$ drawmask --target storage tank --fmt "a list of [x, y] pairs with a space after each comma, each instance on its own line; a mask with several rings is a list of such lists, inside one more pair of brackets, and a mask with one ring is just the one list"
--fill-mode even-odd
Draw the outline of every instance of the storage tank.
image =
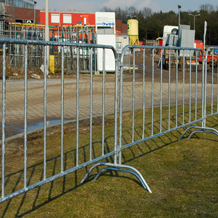
[[127, 21], [127, 30], [129, 37], [129, 44], [132, 45], [137, 45], [139, 44], [138, 31], [138, 20], [134, 19], [130, 19], [128, 20]]

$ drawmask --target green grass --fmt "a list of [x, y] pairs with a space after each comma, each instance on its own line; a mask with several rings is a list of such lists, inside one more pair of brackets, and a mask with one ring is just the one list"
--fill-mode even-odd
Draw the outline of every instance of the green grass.
[[[143, 188], [135, 176], [120, 172], [106, 172], [96, 181], [91, 180], [101, 167], [94, 170], [86, 183], [80, 184], [81, 180], [90, 166], [82, 169], [0, 204], [0, 217], [7, 217], [218, 217], [218, 178], [217, 171], [218, 137], [214, 134], [197, 133], [187, 142], [188, 132], [183, 140], [177, 141], [185, 129], [181, 129], [154, 139], [146, 141], [123, 150], [122, 160], [124, 164], [130, 165], [139, 170], [152, 190], [152, 194]], [[6, 158], [6, 193], [22, 188], [23, 182], [22, 160], [23, 150], [23, 140], [19, 140], [7, 143]], [[28, 136], [28, 184], [32, 184], [42, 179], [43, 167], [43, 145], [42, 132]], [[56, 127], [48, 132], [47, 145], [47, 177], [60, 172], [60, 128]], [[64, 140], [65, 144], [64, 153], [64, 168], [68, 169], [75, 166], [75, 124], [67, 124], [65, 128]], [[80, 125], [80, 137], [79, 164], [89, 160], [89, 121], [82, 121]], [[93, 130], [93, 158], [100, 156], [102, 151], [101, 138], [101, 119], [97, 117], [94, 121]], [[106, 118], [105, 142], [104, 147], [106, 153], [113, 150], [113, 128], [114, 124], [113, 116], [109, 114]], [[131, 112], [125, 112], [123, 116], [123, 142], [130, 143], [132, 139], [131, 121], [132, 117]], [[142, 111], [138, 110], [135, 116], [135, 140], [140, 139], [142, 131]], [[151, 131], [151, 109], [146, 109], [146, 116], [145, 135], [150, 135]], [[154, 133], [158, 133], [160, 128], [159, 115], [159, 108], [155, 108]], [[166, 106], [163, 111], [163, 131], [168, 128], [168, 109]], [[218, 129], [218, 116], [207, 119], [207, 125]], [[175, 108], [171, 107], [171, 127], [175, 127]], [[178, 123], [182, 123], [181, 116], [181, 108], [178, 109], [179, 116]], [[113, 156], [104, 161], [113, 162]], [[197, 114], [201, 114], [200, 109]], [[192, 111], [192, 120], [194, 113]], [[187, 117], [188, 112], [186, 107]]]

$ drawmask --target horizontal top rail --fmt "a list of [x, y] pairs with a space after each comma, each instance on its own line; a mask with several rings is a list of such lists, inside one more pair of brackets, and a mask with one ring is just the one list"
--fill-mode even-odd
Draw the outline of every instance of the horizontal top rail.
[[127, 45], [122, 49], [125, 50], [129, 48], [142, 48], [140, 49], [147, 48], [153, 48], [162, 49], [177, 50], [184, 50], [182, 49], [191, 50], [198, 50], [203, 52], [203, 50], [199, 48], [187, 47], [170, 46], [160, 46], [144, 45]]
[[90, 48], [100, 48], [111, 49], [113, 52], [116, 60], [118, 57], [118, 55], [116, 49], [112, 46], [110, 45], [94, 44], [78, 43], [66, 42], [48, 41], [34, 40], [16, 39], [0, 38], [0, 44], [5, 44], [3, 43], [10, 44], [15, 44], [32, 45], [39, 45], [56, 46], [69, 46], [73, 47]]
[[[205, 58], [207, 59], [207, 58], [209, 54], [208, 54], [210, 50], [218, 49], [218, 46], [211, 46], [213, 47], [208, 47], [205, 54]], [[214, 55], [215, 55], [215, 54], [214, 53]]]
[[167, 50], [165, 49], [170, 50], [189, 50], [198, 51], [202, 52], [203, 55], [203, 50], [199, 48], [185, 47], [169, 46], [159, 46], [143, 45], [144, 46], [140, 45], [126, 45], [123, 49], [123, 51], [121, 55], [121, 63], [123, 59], [126, 51], [128, 49], [135, 49], [133, 48], [138, 49], [136, 48], [141, 49], [163, 49]]

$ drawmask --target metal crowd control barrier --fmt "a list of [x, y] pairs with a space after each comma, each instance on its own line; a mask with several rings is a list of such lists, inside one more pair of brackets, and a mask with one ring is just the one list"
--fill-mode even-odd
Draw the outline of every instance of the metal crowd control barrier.
[[[2, 65], [2, 119], [1, 164], [1, 195], [0, 202], [5, 201], [42, 185], [92, 164], [114, 155], [114, 159], [116, 163], [117, 136], [118, 102], [118, 57], [116, 51], [112, 46], [75, 43], [47, 42], [41, 41], [20, 40], [6, 39], [0, 39], [0, 43], [3, 44]], [[10, 81], [6, 81], [8, 74], [7, 75], [8, 66], [6, 48], [7, 45], [19, 45], [23, 46], [25, 53], [23, 60], [24, 74], [24, 109], [23, 113], [24, 131], [23, 162], [23, 169], [20, 175], [23, 175], [23, 187], [17, 190], [6, 190], [9, 178], [6, 179], [6, 169], [7, 165], [5, 163], [7, 158], [6, 145], [7, 108], [8, 101], [6, 100], [8, 84], [10, 85]], [[42, 98], [44, 102], [43, 117], [43, 128], [42, 128], [44, 140], [43, 141], [43, 172], [41, 180], [30, 185], [28, 179], [28, 148], [27, 144], [28, 134], [28, 117], [31, 106], [28, 102], [28, 95], [32, 88], [27, 86], [30, 83], [28, 75], [28, 52], [29, 46], [33, 46], [35, 45], [41, 45], [43, 48], [43, 52], [42, 63], [44, 63], [44, 81], [42, 84], [42, 89], [44, 94]], [[47, 155], [47, 116], [49, 112], [48, 110], [48, 84], [49, 82], [47, 76], [47, 50], [49, 46], [61, 46], [61, 83], [60, 88], [61, 98], [60, 102], [61, 114], [60, 131], [61, 129], [60, 150], [60, 172], [56, 173], [49, 177], [50, 174], [47, 170], [47, 163], [48, 159]], [[65, 83], [64, 76], [65, 72], [64, 63], [65, 59], [64, 54], [64, 48], [67, 46], [76, 50], [76, 91], [75, 103], [76, 117], [75, 121], [76, 125], [75, 132], [76, 132], [75, 147], [75, 165], [69, 169], [65, 169], [64, 148], [65, 148], [64, 139], [65, 107], [64, 109], [65, 98], [64, 96], [65, 88]], [[80, 135], [80, 110], [82, 109], [80, 105], [80, 66], [80, 49], [87, 49], [91, 55], [89, 57], [90, 80], [89, 83], [89, 108], [85, 110], [89, 110], [90, 138], [88, 148], [89, 160], [85, 161], [81, 160]], [[105, 67], [107, 62], [106, 55], [108, 51], [114, 56], [115, 68], [115, 79], [113, 83], [113, 92], [112, 103], [110, 106], [114, 105], [114, 150], [105, 150], [105, 131], [107, 127], [105, 123], [106, 107], [106, 100], [105, 96], [106, 84], [105, 79], [106, 69]], [[97, 108], [98, 112], [101, 111], [102, 127], [102, 142], [99, 148], [101, 151], [98, 156], [93, 156], [94, 150], [95, 149], [93, 139], [93, 120], [97, 114], [94, 111], [95, 103], [93, 87], [94, 89], [93, 75], [94, 71], [93, 62], [93, 56], [99, 49], [103, 51], [102, 66], [102, 82], [97, 84], [102, 87], [102, 98], [100, 102], [100, 108]], [[19, 81], [15, 81], [19, 85]], [[72, 113], [74, 112], [72, 108]]]
[[[132, 170], [130, 166], [123, 165], [122, 157], [123, 159], [122, 151], [127, 148], [132, 146], [161, 136], [184, 127], [185, 130], [179, 140], [185, 135], [187, 131], [194, 128], [199, 130], [190, 133], [188, 140], [195, 133], [200, 131], [209, 132], [213, 132], [217, 134], [218, 131], [213, 128], [206, 127], [206, 117], [218, 114], [213, 112], [213, 101], [218, 99], [213, 98], [214, 85], [213, 78], [214, 64], [212, 60], [211, 92], [211, 113], [206, 115], [206, 111], [208, 94], [207, 74], [208, 70], [204, 57], [201, 65], [199, 64], [200, 56], [204, 52], [200, 49], [172, 47], [136, 46], [129, 45], [124, 48], [121, 55], [120, 72], [119, 120], [119, 145], [117, 149], [118, 162], [113, 164], [103, 163], [98, 163], [91, 168], [88, 174], [96, 167], [100, 165], [107, 166], [99, 172], [93, 180], [97, 179], [101, 172], [108, 170], [119, 170], [125, 172], [124, 168]], [[130, 127], [126, 122], [123, 128], [123, 112], [132, 110], [132, 121]], [[151, 193], [152, 192], [142, 175], [137, 171], [138, 177], [141, 182], [143, 187]], [[124, 83], [125, 77], [124, 70], [132, 71], [132, 82]], [[141, 113], [142, 117], [140, 125], [134, 120], [138, 109]], [[126, 139], [125, 133], [127, 128], [131, 129], [131, 138], [129, 142]], [[129, 49], [132, 54], [132, 59], [128, 61], [125, 60], [125, 55]], [[151, 107], [151, 113], [146, 117], [146, 109]], [[159, 110], [158, 117], [154, 118], [154, 113], [155, 109]], [[126, 69], [126, 62], [132, 63], [132, 67], [128, 66]], [[160, 56], [154, 54], [160, 49]], [[137, 129], [140, 126], [141, 135]], [[198, 123], [198, 126], [193, 125]]]
[[[206, 127], [206, 117], [216, 115], [217, 111], [213, 113], [213, 101], [217, 101], [217, 89], [216, 95], [212, 94], [215, 92], [213, 79], [214, 63], [212, 60], [212, 76], [210, 76], [210, 93], [207, 92], [209, 88], [207, 83], [208, 71], [205, 59], [200, 68], [199, 62], [200, 57], [203, 53], [201, 49], [196, 49], [172, 47], [135, 46], [126, 46], [123, 51], [121, 58], [120, 88], [119, 135], [119, 164], [122, 164], [122, 152], [124, 149], [145, 141], [161, 136], [178, 129], [183, 128], [187, 128], [181, 138], [183, 137], [188, 130], [194, 128], [217, 132], [215, 129]], [[133, 106], [128, 110], [132, 110], [132, 127], [131, 133], [132, 140], [128, 143], [124, 142], [123, 112], [127, 106], [125, 100], [125, 106], [123, 102], [127, 97], [126, 93], [128, 88], [124, 83], [125, 76], [124, 71], [124, 54], [127, 49], [132, 49], [132, 83], [127, 85], [132, 89], [132, 97], [128, 104]], [[142, 117], [140, 126], [141, 133], [137, 132], [135, 122], [136, 104], [139, 100], [141, 103], [141, 111]], [[211, 112], [206, 115], [206, 104], [211, 99]], [[136, 82], [137, 73], [139, 69], [142, 76]], [[146, 117], [146, 108], [151, 108], [151, 113]], [[155, 108], [159, 113], [158, 117], [153, 117]], [[160, 49], [160, 57], [154, 54]], [[138, 89], [141, 89], [141, 96], [138, 98]], [[137, 60], [141, 55], [142, 65]], [[150, 66], [146, 59], [150, 59]], [[188, 139], [196, 132], [191, 133]], [[199, 123], [199, 125], [195, 126], [192, 125]]]
[[[67, 43], [21, 40], [0, 39], [0, 43], [3, 44], [2, 65], [2, 134], [1, 191], [0, 203], [68, 174], [91, 165], [91, 167], [81, 182], [85, 181], [92, 171], [94, 169], [99, 166], [107, 166], [96, 173], [95, 179], [97, 179], [102, 172], [109, 170], [125, 172], [135, 175], [139, 180], [144, 188], [152, 192], [141, 173], [134, 167], [123, 164], [122, 158], [123, 150], [139, 143], [161, 136], [178, 129], [183, 128], [192, 128], [194, 124], [201, 123], [195, 128], [206, 128], [206, 117], [218, 114], [214, 110], [214, 101], [218, 100], [214, 95], [218, 88], [215, 89], [214, 73], [214, 62], [212, 61], [211, 76], [208, 75], [207, 63], [204, 60], [200, 68], [198, 64], [199, 60], [199, 55], [204, 53], [199, 49], [171, 47], [137, 46], [126, 46], [121, 55], [120, 64], [118, 61], [118, 56], [115, 49], [111, 46], [83, 44], [77, 43]], [[25, 52], [23, 60], [24, 72], [24, 133], [23, 168], [22, 172], [23, 178], [23, 187], [17, 190], [5, 190], [9, 178], [6, 182], [6, 143], [7, 105], [6, 96], [7, 84], [6, 80], [7, 76], [7, 61], [6, 47], [8, 44], [12, 45], [17, 44], [22, 45]], [[28, 86], [28, 46], [33, 46], [40, 44], [43, 48], [44, 77], [43, 84], [43, 101], [44, 105], [43, 112], [43, 174], [41, 180], [30, 185], [27, 180], [28, 176], [28, 116], [29, 112], [28, 95], [29, 91]], [[46, 72], [48, 64], [47, 61], [47, 52], [48, 46], [61, 46], [61, 99], [60, 103], [61, 111], [61, 124], [60, 128], [61, 132], [60, 147], [60, 172], [54, 174], [48, 177], [47, 166], [47, 136], [48, 106], [48, 80]], [[64, 51], [65, 45], [74, 49], [76, 56], [76, 92], [75, 96], [76, 104], [76, 109], [75, 130], [76, 134], [75, 147], [75, 166], [65, 170], [64, 161], [64, 147], [65, 99], [64, 95], [65, 87], [65, 82], [64, 75], [65, 71], [64, 62], [65, 60]], [[88, 145], [89, 157], [89, 161], [81, 161], [80, 154], [80, 83], [80, 49], [86, 48], [90, 54], [88, 63], [90, 72], [89, 101], [89, 133], [90, 137]], [[93, 87], [94, 89], [93, 75], [94, 71], [92, 54], [96, 54], [96, 49], [103, 49], [102, 69], [102, 80], [101, 84], [102, 90], [101, 111], [100, 115], [102, 120], [102, 131], [100, 153], [97, 157], [92, 155], [95, 149], [93, 139], [93, 120], [96, 115], [94, 112], [95, 101]], [[115, 67], [115, 73], [113, 91], [114, 118], [113, 141], [113, 149], [106, 152], [105, 145], [105, 141], [106, 87], [106, 50], [111, 50], [114, 55]], [[132, 111], [132, 120], [123, 126], [124, 121], [123, 116], [126, 111]], [[141, 124], [136, 123], [136, 112], [142, 115]], [[210, 113], [206, 109], [208, 100], [212, 104]], [[99, 162], [112, 156], [113, 158], [112, 162]], [[133, 55], [125, 56], [127, 50], [131, 50]], [[159, 116], [154, 116], [154, 111], [158, 111]], [[126, 136], [129, 132], [131, 128], [131, 136]], [[160, 49], [160, 53], [157, 57], [156, 52]], [[124, 73], [125, 69], [132, 74]], [[211, 128], [206, 129], [211, 130], [217, 131]], [[133, 66], [128, 66], [130, 62]], [[120, 79], [119, 76], [119, 67], [120, 69]], [[141, 134], [137, 129], [139, 127]]]
[[215, 51], [217, 54], [218, 48], [218, 47], [208, 47], [206, 51], [205, 57], [203, 61], [204, 69], [205, 70], [204, 75], [204, 87], [203, 91], [204, 99], [204, 104], [202, 105], [202, 109], [203, 113], [202, 116], [204, 119], [202, 126], [192, 126], [187, 129], [182, 135], [180, 139], [185, 135], [188, 130], [193, 129], [195, 130], [189, 135], [188, 140], [194, 134], [200, 132], [208, 133], [212, 133], [218, 135], [218, 131], [215, 128], [207, 127], [206, 122], [206, 118], [217, 115], [218, 113], [218, 79], [217, 72], [218, 74], [217, 59], [217, 55], [215, 55]]

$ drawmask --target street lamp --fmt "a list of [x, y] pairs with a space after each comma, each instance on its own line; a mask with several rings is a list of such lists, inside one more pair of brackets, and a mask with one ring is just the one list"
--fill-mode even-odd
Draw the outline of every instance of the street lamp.
[[180, 13], [181, 5], [178, 5], [179, 15], [178, 26], [180, 26]]
[[37, 3], [38, 2], [34, 1], [34, 25], [35, 23], [35, 6]]
[[195, 18], [196, 16], [200, 16], [200, 14], [192, 15], [194, 14], [189, 14], [189, 15], [194, 17], [194, 31], [195, 29]]

